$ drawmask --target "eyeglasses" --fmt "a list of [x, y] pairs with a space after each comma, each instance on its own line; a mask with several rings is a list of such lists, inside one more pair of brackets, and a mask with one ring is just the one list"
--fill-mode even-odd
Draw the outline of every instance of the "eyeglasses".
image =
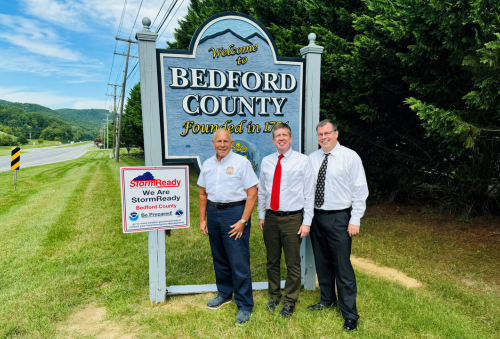
[[330, 135], [336, 131], [337, 130], [333, 130], [333, 131], [323, 133], [317, 134], [317, 137], [322, 138], [320, 137], [326, 136], [324, 137], [329, 137]]

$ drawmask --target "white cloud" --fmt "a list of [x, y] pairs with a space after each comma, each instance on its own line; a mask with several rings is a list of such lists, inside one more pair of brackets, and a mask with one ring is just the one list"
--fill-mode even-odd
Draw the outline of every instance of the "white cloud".
[[34, 103], [54, 109], [63, 108], [74, 108], [78, 109], [89, 108], [105, 109], [105, 100], [98, 100], [91, 98], [64, 96], [58, 94], [50, 91], [28, 91], [23, 88], [12, 88], [0, 87], [0, 99], [1, 99], [13, 102], [30, 103]]
[[22, 47], [32, 53], [43, 55], [49, 57], [70, 61], [85, 61], [86, 59], [83, 55], [66, 47], [68, 44], [61, 39], [52, 29], [43, 25], [38, 21], [25, 18], [18, 16], [13, 16], [0, 14], [0, 40], [4, 40], [12, 45]]
[[50, 107], [55, 105], [68, 104], [73, 102], [79, 98], [77, 98], [58, 95], [54, 93], [46, 91], [36, 92], [32, 92], [24, 91], [20, 88], [8, 88], [0, 87], [0, 97], [1, 99], [13, 102], [30, 103], [35, 103], [44, 106]]
[[78, 101], [72, 104], [71, 108], [76, 109], [89, 109], [94, 108], [105, 109], [105, 105], [110, 103], [103, 100], [81, 100], [83, 101]]
[[85, 8], [84, 4], [78, 1], [74, 1], [70, 0], [66, 1], [44, 0], [24, 0], [23, 2], [26, 13], [55, 24], [77, 31], [88, 31], [89, 29], [84, 19], [84, 15], [89, 9]]
[[[35, 17], [66, 28], [75, 31], [89, 31], [98, 32], [102, 26], [113, 28], [113, 34], [117, 33], [121, 19], [124, 4], [123, 0], [22, 0], [24, 7], [26, 13]], [[144, 0], [138, 16], [137, 14], [142, 0], [128, 0], [123, 21], [119, 36], [125, 38], [131, 37], [134, 38], [135, 32], [142, 29], [142, 18], [146, 16], [153, 20], [158, 14], [158, 18], [153, 26], [156, 30], [156, 28], [169, 7], [171, 1], [167, 1], [159, 13], [162, 1], [149, 2]], [[179, 6], [180, 8], [167, 29], [164, 36], [172, 38], [173, 27], [177, 26], [177, 20], [183, 18], [187, 11], [188, 1], [179, 0], [171, 13], [172, 16], [176, 11]], [[137, 20], [135, 26], [132, 26], [137, 15]]]
[[102, 67], [102, 63], [98, 61], [89, 64], [66, 62], [59, 62], [55, 61], [51, 58], [46, 58], [30, 54], [26, 54], [15, 48], [0, 50], [0, 71], [15, 72], [27, 72], [46, 77], [65, 77], [69, 78], [68, 83], [99, 82], [105, 80], [106, 75], [101, 72]]

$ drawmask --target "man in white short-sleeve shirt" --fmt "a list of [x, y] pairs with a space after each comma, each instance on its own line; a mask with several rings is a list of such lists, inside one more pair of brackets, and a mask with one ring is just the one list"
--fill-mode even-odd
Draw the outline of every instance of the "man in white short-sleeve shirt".
[[252, 283], [250, 271], [249, 240], [251, 222], [250, 218], [257, 196], [257, 189], [258, 179], [249, 160], [242, 156], [232, 152], [233, 141], [229, 132], [224, 129], [218, 129], [214, 135], [212, 144], [217, 154], [205, 161], [197, 182], [200, 187], [199, 198], [200, 231], [209, 238], [212, 252], [218, 295], [207, 303], [208, 308], [216, 309], [227, 303], [231, 302], [233, 294], [239, 310], [236, 320], [237, 325], [242, 325], [249, 321], [253, 307]]

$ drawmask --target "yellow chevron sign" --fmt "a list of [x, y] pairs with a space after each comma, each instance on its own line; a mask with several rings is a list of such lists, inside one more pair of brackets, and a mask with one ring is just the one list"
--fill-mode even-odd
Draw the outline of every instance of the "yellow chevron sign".
[[20, 166], [20, 154], [21, 152], [19, 147], [12, 147], [11, 156], [11, 170], [19, 170]]

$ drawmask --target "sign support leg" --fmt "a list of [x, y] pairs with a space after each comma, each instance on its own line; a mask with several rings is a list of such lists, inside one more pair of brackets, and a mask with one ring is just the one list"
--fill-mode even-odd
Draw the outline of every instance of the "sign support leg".
[[[321, 64], [321, 57], [324, 47], [315, 44], [316, 35], [312, 32], [308, 37], [310, 42], [308, 46], [303, 47], [300, 51], [302, 56], [306, 58], [305, 101], [305, 129], [304, 142], [306, 155], [310, 154], [318, 149], [318, 144], [316, 134], [316, 127], [320, 120], [320, 86]], [[310, 236], [306, 236], [302, 241], [301, 250], [302, 282], [306, 290], [314, 290], [316, 287], [316, 270]]]
[[12, 171], [14, 172], [13, 175], [13, 189], [16, 190], [17, 180], [17, 170]]
[[[157, 72], [156, 61], [156, 40], [158, 35], [150, 30], [151, 20], [145, 17], [142, 21], [144, 30], [137, 32], [136, 37], [138, 41], [141, 96], [141, 100], [143, 123], [145, 166], [162, 166], [163, 160], [161, 145], [160, 117], [159, 104]], [[165, 241], [165, 233], [162, 229], [148, 232], [149, 264], [150, 298], [152, 303], [160, 303], [165, 301], [166, 293]], [[119, 148], [118, 141], [116, 146]]]
[[166, 281], [165, 250], [165, 234], [164, 230], [157, 230], [153, 231], [148, 231], [149, 269], [150, 300], [153, 304], [165, 301], [166, 293]]

